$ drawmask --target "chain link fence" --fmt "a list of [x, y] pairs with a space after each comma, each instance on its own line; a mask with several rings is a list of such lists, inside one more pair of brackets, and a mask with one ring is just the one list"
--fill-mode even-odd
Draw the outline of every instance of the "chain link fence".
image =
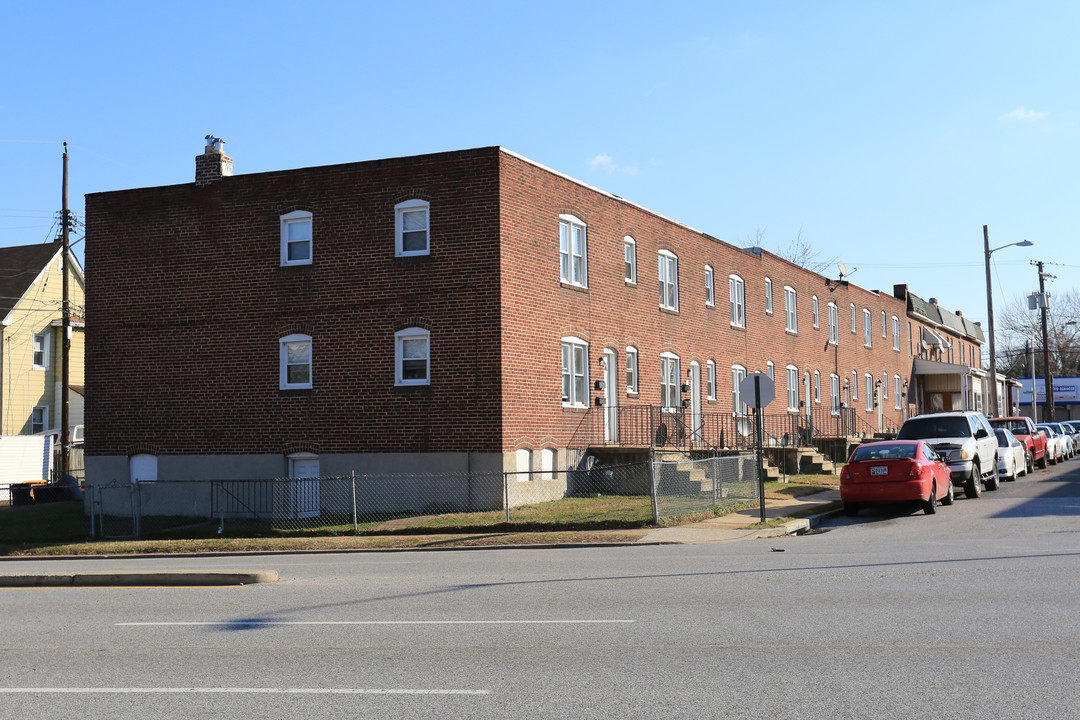
[[588, 455], [572, 470], [453, 474], [357, 474], [336, 477], [195, 481], [146, 481], [88, 485], [92, 536], [105, 538], [178, 537], [217, 534], [235, 536], [273, 534], [366, 534], [453, 531], [576, 529], [634, 527], [659, 524], [757, 497], [753, 456], [714, 457], [709, 459], [605, 464]]

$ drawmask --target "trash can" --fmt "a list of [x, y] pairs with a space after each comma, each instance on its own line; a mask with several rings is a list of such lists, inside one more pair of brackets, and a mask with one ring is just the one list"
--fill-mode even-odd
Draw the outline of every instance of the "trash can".
[[8, 487], [11, 495], [11, 504], [14, 506], [26, 506], [33, 503], [33, 499], [31, 493], [32, 485], [28, 483], [22, 483], [18, 484], [13, 484]]

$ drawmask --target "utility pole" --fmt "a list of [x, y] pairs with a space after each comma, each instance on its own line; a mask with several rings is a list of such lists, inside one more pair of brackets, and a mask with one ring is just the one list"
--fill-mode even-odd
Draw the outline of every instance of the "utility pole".
[[[990, 263], [991, 251], [988, 234], [988, 226], [984, 224], [983, 229], [986, 266], [986, 285], [989, 339], [990, 366], [989, 370], [991, 390], [990, 397], [990, 417], [999, 417], [998, 398], [998, 387], [996, 361], [995, 334]], [[979, 362], [981, 366], [981, 357]]]
[[61, 393], [61, 425], [60, 429], [61, 447], [61, 479], [70, 474], [69, 451], [70, 442], [69, 417], [70, 354], [71, 336], [71, 310], [69, 296], [70, 252], [70, 217], [68, 191], [68, 157], [67, 144], [65, 141], [63, 157], [62, 202], [61, 234], [63, 247], [62, 260], [62, 336], [61, 340], [62, 370]]
[[1054, 422], [1055, 414], [1055, 406], [1053, 388], [1053, 375], [1050, 363], [1048, 335], [1048, 322], [1049, 300], [1045, 292], [1045, 280], [1048, 274], [1044, 272], [1044, 264], [1041, 260], [1035, 263], [1039, 270], [1039, 303], [1041, 307], [1041, 325], [1043, 344], [1044, 374], [1045, 401], [1044, 408], [1044, 422]]

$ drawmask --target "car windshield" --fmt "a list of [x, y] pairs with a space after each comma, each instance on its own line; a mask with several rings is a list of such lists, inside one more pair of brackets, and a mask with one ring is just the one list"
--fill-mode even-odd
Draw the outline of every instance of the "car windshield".
[[897, 436], [897, 439], [927, 439], [938, 438], [971, 437], [972, 433], [967, 418], [962, 416], [930, 416], [921, 418], [912, 418], [905, 422]]
[[1051, 426], [1039, 424], [1041, 425], [1036, 426], [1047, 433], [1049, 437], [1055, 437], [1058, 435]]
[[890, 444], [884, 445], [876, 444], [874, 445], [860, 446], [855, 451], [852, 457], [852, 461], [858, 461], [892, 459], [914, 459], [916, 456], [917, 444]]
[[1015, 435], [1025, 435], [1029, 434], [1028, 427], [1026, 423], [1019, 421], [1000, 420], [1000, 421], [991, 420], [991, 425], [996, 428], [1003, 428], [1007, 429]]

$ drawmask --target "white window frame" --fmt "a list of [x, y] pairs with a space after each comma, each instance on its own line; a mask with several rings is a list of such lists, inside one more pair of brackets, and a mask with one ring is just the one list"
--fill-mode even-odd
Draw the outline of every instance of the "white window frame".
[[880, 314], [881, 314], [881, 319], [882, 339], [888, 339], [887, 314], [883, 309]]
[[[417, 386], [430, 385], [431, 379], [431, 352], [430, 331], [417, 327], [412, 327], [395, 332], [395, 386]], [[404, 354], [405, 342], [423, 340], [426, 352], [424, 358], [406, 358]], [[405, 362], [416, 360], [424, 360], [424, 378], [405, 378]]]
[[560, 262], [560, 279], [563, 283], [584, 288], [588, 287], [587, 278], [587, 226], [585, 222], [573, 215], [565, 214], [559, 214]]
[[821, 376], [820, 371], [814, 370], [814, 400], [815, 404], [821, 404]]
[[[313, 341], [311, 336], [303, 334], [292, 334], [279, 339], [279, 389], [283, 390], [304, 389], [309, 389], [313, 387]], [[289, 363], [288, 347], [293, 344], [307, 344], [307, 360], [306, 365], [308, 378], [306, 382], [289, 382], [289, 367], [305, 364], [299, 362]]]
[[[313, 263], [313, 246], [314, 242], [313, 213], [306, 211], [295, 211], [280, 216], [280, 234], [281, 238], [280, 257], [280, 266], [292, 266], [309, 265]], [[289, 227], [302, 224], [307, 224], [309, 231], [307, 239], [289, 241]], [[295, 259], [290, 259], [289, 248], [291, 244], [307, 243], [307, 258]]]
[[872, 412], [874, 408], [874, 378], [870, 373], [864, 374], [865, 405], [866, 412]]
[[785, 331], [798, 334], [797, 304], [797, 292], [792, 286], [784, 286], [785, 317]]
[[900, 322], [898, 317], [894, 315], [892, 319], [893, 347], [894, 351], [900, 352]]
[[663, 309], [678, 312], [679, 308], [678, 275], [678, 257], [672, 252], [665, 250], [658, 250], [658, 275], [659, 307]]
[[838, 306], [834, 303], [830, 302], [828, 305], [829, 338], [828, 342], [833, 345], [838, 345]]
[[589, 380], [588, 343], [580, 338], [573, 336], [561, 337], [562, 377], [562, 403], [564, 407], [574, 407], [581, 408], [588, 407]]
[[625, 351], [626, 365], [626, 391], [627, 395], [638, 395], [639, 391], [639, 367], [638, 360], [639, 356], [637, 348], [633, 346], [627, 346]]
[[819, 308], [819, 300], [817, 296], [813, 294], [812, 299], [812, 322], [813, 328], [817, 329], [820, 327]]
[[[50, 333], [47, 332], [43, 333], [34, 333], [32, 340], [32, 368], [35, 370], [48, 370], [50, 359]], [[38, 360], [39, 353], [41, 356], [40, 363]]]
[[712, 359], [708, 359], [706, 366], [707, 366], [706, 391], [707, 400], [716, 401], [716, 364]]
[[630, 236], [624, 236], [624, 283], [631, 285], [637, 285], [636, 253], [636, 242], [634, 238]]
[[775, 364], [771, 361], [766, 361], [766, 373], [769, 378], [775, 382]]
[[840, 376], [834, 373], [830, 373], [830, 409], [832, 414], [837, 415], [839, 412], [841, 402], [840, 387]]
[[851, 400], [858, 400], [858, 380], [859, 380], [857, 371], [853, 369], [852, 373], [851, 386], [852, 393]]
[[765, 277], [764, 281], [765, 283], [765, 311], [767, 315], [773, 314], [773, 291], [771, 278]]
[[745, 284], [742, 278], [737, 275], [733, 274], [729, 276], [729, 301], [731, 313], [730, 322], [731, 326], [736, 327], [745, 328]]
[[661, 381], [660, 385], [661, 393], [661, 406], [665, 408], [681, 408], [681, 387], [682, 382], [681, 369], [681, 357], [669, 352], [665, 352], [660, 354]]
[[[49, 410], [48, 406], [33, 406], [31, 411], [30, 420], [30, 426], [31, 434], [37, 435], [46, 432], [49, 428]], [[40, 416], [40, 420], [35, 420], [36, 416]]]
[[787, 409], [790, 411], [798, 411], [799, 386], [799, 377], [798, 368], [789, 364], [786, 368], [787, 386]]
[[882, 399], [887, 400], [889, 396], [889, 376], [887, 371], [883, 372], [882, 381]]
[[872, 347], [872, 340], [873, 336], [872, 327], [872, 315], [868, 308], [863, 308], [863, 323], [864, 347]]
[[747, 416], [747, 407], [741, 398], [740, 383], [747, 377], [747, 371], [744, 366], [736, 364], [731, 367], [732, 375], [732, 411], [734, 416]]
[[709, 265], [705, 265], [705, 302], [707, 307], [714, 307], [715, 303], [714, 298], [714, 273], [713, 268]]
[[902, 409], [902, 383], [900, 375], [894, 375], [893, 379], [894, 391], [894, 409]]
[[[418, 199], [411, 199], [395, 205], [395, 252], [398, 257], [418, 256], [429, 255], [431, 246], [430, 227], [430, 202]], [[410, 214], [416, 214], [423, 209], [425, 242], [423, 250], [405, 250], [405, 215]]]
[[[287, 455], [288, 467], [288, 478], [293, 479], [307, 479], [316, 478], [321, 476], [321, 463], [318, 455], [310, 452], [300, 452]], [[297, 467], [306, 464], [312, 464], [315, 469], [315, 475], [311, 477], [310, 473], [302, 475], [298, 472]]]
[[856, 335], [857, 331], [857, 310], [856, 306], [853, 302], [850, 306], [851, 324], [851, 333]]

